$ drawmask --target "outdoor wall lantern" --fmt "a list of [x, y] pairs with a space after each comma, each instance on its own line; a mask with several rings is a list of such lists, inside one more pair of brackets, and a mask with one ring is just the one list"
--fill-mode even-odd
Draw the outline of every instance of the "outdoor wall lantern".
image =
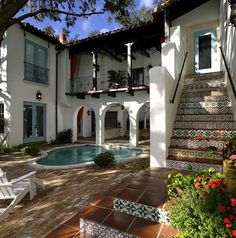
[[87, 112], [88, 117], [89, 116], [91, 115], [91, 111], [89, 109]]
[[236, 0], [228, 0], [228, 1], [231, 6], [231, 10], [230, 19], [229, 18], [230, 22], [230, 25], [234, 25], [232, 26], [236, 27]]
[[38, 90], [36, 94], [36, 98], [39, 102], [42, 98], [42, 93]]
[[124, 106], [122, 104], [121, 106], [121, 110], [124, 110]]

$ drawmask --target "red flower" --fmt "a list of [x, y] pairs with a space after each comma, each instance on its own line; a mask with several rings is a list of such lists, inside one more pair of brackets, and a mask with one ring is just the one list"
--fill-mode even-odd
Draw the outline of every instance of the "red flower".
[[221, 185], [222, 183], [223, 182], [219, 179], [215, 180], [215, 182], [216, 185]]
[[223, 220], [226, 225], [229, 224], [231, 224], [230, 220], [226, 217], [225, 216], [224, 220]]
[[232, 224], [231, 223], [227, 223], [226, 226], [226, 228], [231, 228], [232, 226]]
[[236, 230], [233, 230], [232, 233], [233, 237], [236, 237]]
[[231, 198], [230, 201], [231, 206], [234, 207], [236, 206], [236, 198]]
[[211, 186], [212, 188], [216, 188], [217, 185], [214, 183], [212, 183]]
[[196, 182], [194, 186], [195, 190], [196, 189], [199, 187], [200, 187], [201, 184], [198, 182]]
[[205, 187], [208, 189], [210, 188], [210, 184], [208, 182], [208, 185], [207, 183]]
[[226, 210], [224, 205], [220, 204], [219, 206], [218, 204], [218, 208], [220, 212], [221, 213], [225, 213]]
[[234, 215], [232, 214], [231, 213], [228, 217], [231, 222], [234, 218]]

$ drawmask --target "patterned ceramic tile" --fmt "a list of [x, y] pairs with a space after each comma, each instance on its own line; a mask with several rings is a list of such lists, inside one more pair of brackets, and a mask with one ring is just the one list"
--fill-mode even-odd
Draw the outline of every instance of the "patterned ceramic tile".
[[191, 129], [193, 130], [181, 129], [173, 129], [173, 137], [186, 138], [196, 138], [196, 136], [201, 135], [205, 138], [208, 139], [214, 138], [223, 139], [232, 139], [230, 138], [236, 137], [236, 130], [197, 130]]
[[179, 103], [179, 108], [182, 109], [186, 108], [191, 109], [191, 108], [195, 109], [200, 108], [216, 108], [227, 107], [231, 107], [231, 102], [229, 101], [222, 101], [210, 102], [206, 102], [202, 101], [204, 102], [197, 102], [183, 103]]
[[203, 101], [208, 102], [221, 101], [225, 101], [229, 100], [228, 96], [204, 96], [200, 97], [182, 97], [181, 100], [182, 104], [184, 102], [199, 102]]
[[208, 152], [204, 150], [198, 149], [185, 149], [177, 147], [174, 148], [170, 147], [169, 150], [169, 155], [171, 156], [175, 156], [181, 158], [195, 158], [212, 159], [217, 159], [222, 160], [222, 155], [219, 151], [217, 154], [213, 154]]
[[226, 83], [221, 81], [222, 82], [216, 81], [209, 81], [205, 82], [199, 81], [200, 82], [195, 81], [194, 83], [186, 84], [184, 85], [183, 90], [186, 92], [198, 91], [202, 91], [211, 90], [217, 88], [221, 89], [226, 87]]
[[219, 90], [213, 89], [215, 90], [208, 91], [198, 92], [200, 91], [192, 92], [182, 92], [182, 97], [197, 97], [212, 96], [228, 96], [228, 92], [226, 90], [218, 89]]
[[218, 122], [209, 122], [211, 121], [205, 122], [182, 122], [176, 121], [174, 125], [174, 129], [175, 128], [183, 129], [181, 128], [188, 129], [199, 129], [197, 128], [204, 129], [232, 129], [236, 128], [236, 122], [222, 122], [224, 121]]
[[232, 114], [228, 114], [216, 115], [206, 114], [208, 115], [177, 115], [176, 118], [177, 121], [212, 121], [233, 121], [233, 116]]
[[169, 224], [169, 221], [168, 212], [159, 208], [153, 207], [138, 203], [130, 201], [127, 201], [119, 198], [115, 198], [114, 200], [113, 207], [115, 210], [132, 215], [142, 218], [154, 221], [155, 222], [157, 222]]
[[189, 115], [196, 114], [228, 114], [232, 113], [232, 111], [231, 107], [207, 107], [205, 108], [189, 108], [191, 109], [185, 108], [183, 109], [179, 108], [177, 112], [177, 114], [191, 114]]
[[219, 72], [208, 73], [204, 74], [190, 74], [185, 76], [185, 82], [186, 82], [193, 79], [196, 80], [203, 80], [206, 79], [204, 80], [214, 79], [212, 80], [217, 79], [222, 79], [223, 81], [224, 77], [224, 73], [223, 71], [219, 71]]
[[172, 138], [171, 141], [171, 146], [178, 147], [176, 146], [182, 147], [186, 147], [192, 149], [204, 149], [210, 146], [214, 146], [218, 148], [219, 149], [223, 149], [225, 144], [225, 141], [217, 141], [210, 139], [212, 140], [202, 140], [184, 139], [179, 139]]
[[80, 218], [80, 234], [86, 233], [91, 235], [97, 238], [137, 238], [136, 236], [122, 232], [106, 226], [99, 224], [95, 222]]
[[223, 170], [221, 165], [204, 164], [200, 163], [188, 162], [183, 161], [167, 160], [167, 167], [170, 168], [179, 169], [188, 170], [190, 169], [194, 171], [199, 171], [210, 168], [210, 167], [214, 167], [218, 172], [222, 172], [222, 170]]

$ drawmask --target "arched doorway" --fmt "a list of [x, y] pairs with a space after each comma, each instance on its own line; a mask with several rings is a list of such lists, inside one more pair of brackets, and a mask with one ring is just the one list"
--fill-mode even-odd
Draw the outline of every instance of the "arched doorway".
[[91, 107], [87, 106], [81, 106], [76, 116], [76, 140], [79, 141], [89, 140], [90, 141], [95, 141], [96, 133], [96, 121], [95, 114]]
[[147, 103], [143, 104], [139, 110], [138, 114], [139, 138], [139, 144], [144, 145], [149, 145], [150, 143], [150, 104], [148, 101]]
[[109, 105], [106, 110], [105, 108], [104, 127], [104, 137], [105, 141], [116, 140], [129, 141], [129, 116], [128, 112], [124, 106], [118, 103], [116, 103]]

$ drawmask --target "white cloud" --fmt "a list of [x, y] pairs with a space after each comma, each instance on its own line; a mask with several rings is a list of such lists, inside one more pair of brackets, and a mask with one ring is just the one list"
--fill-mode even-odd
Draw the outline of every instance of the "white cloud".
[[87, 33], [91, 32], [91, 27], [92, 29], [90, 18], [83, 20], [82, 23], [82, 29], [85, 33], [89, 34]]
[[153, 5], [153, 0], [141, 0], [140, 3], [140, 7], [144, 6], [148, 7], [152, 7]]
[[109, 29], [107, 28], [102, 28], [101, 30], [100, 28], [100, 33], [110, 32], [109, 31]]

